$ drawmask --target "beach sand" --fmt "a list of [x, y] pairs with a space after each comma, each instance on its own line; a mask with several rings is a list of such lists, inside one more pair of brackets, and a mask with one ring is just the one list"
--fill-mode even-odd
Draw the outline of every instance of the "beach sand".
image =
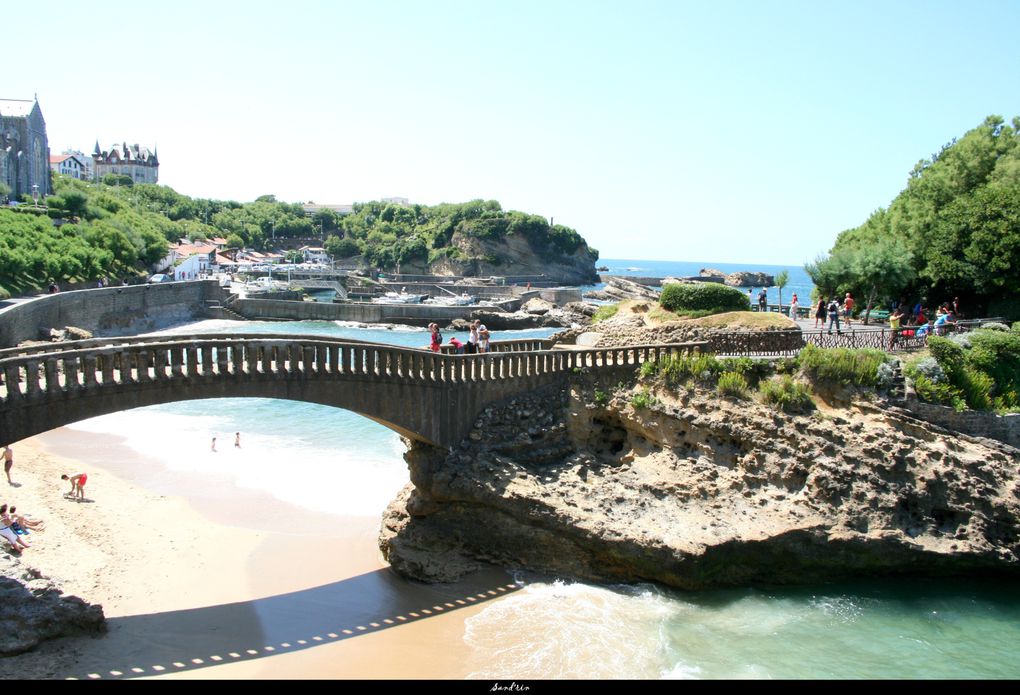
[[[463, 678], [471, 671], [471, 650], [464, 642], [464, 621], [488, 602], [516, 589], [508, 573], [492, 568], [456, 585], [429, 586], [403, 580], [388, 569], [375, 546], [379, 519], [314, 513], [279, 501], [264, 493], [170, 472], [119, 443], [117, 438], [63, 428], [14, 445], [16, 460], [12, 475], [17, 486], [4, 490], [3, 500], [47, 522], [47, 530], [32, 535], [21, 561], [62, 584], [66, 592], [104, 606], [109, 632], [100, 638], [67, 638], [46, 643], [32, 653], [0, 659], [0, 677], [106, 679], [149, 677], [208, 678]], [[59, 475], [88, 472], [85, 503], [65, 498], [69, 486]]]

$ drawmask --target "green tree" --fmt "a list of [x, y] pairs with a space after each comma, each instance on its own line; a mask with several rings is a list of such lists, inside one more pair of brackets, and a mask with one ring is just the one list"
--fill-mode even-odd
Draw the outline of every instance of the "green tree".
[[359, 254], [360, 250], [356, 242], [350, 239], [344, 238], [340, 238], [334, 235], [330, 235], [325, 241], [324, 248], [327, 254], [334, 259], [350, 258]]
[[789, 279], [789, 272], [785, 269], [776, 274], [774, 280], [779, 291], [778, 295], [780, 311], [782, 311], [782, 292], [784, 288], [788, 283]]

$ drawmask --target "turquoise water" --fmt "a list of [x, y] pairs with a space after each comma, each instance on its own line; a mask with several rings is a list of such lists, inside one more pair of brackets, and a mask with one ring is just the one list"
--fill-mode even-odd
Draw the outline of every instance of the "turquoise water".
[[[605, 587], [526, 576], [523, 590], [491, 603], [465, 622], [463, 642], [469, 672], [476, 678], [995, 678], [1020, 678], [1020, 588], [1016, 584], [969, 581], [865, 581], [833, 585], [770, 589], [756, 588], [687, 593], [651, 586]], [[150, 407], [86, 421], [73, 428], [115, 434], [146, 456], [158, 458], [169, 470], [267, 492], [288, 502], [329, 514], [377, 517], [407, 480], [401, 440], [388, 429], [353, 413], [315, 405], [264, 399], [217, 399]], [[372, 327], [368, 329], [323, 322], [273, 323], [207, 321], [174, 329], [173, 333], [232, 331], [323, 334], [422, 347], [427, 341], [424, 329]], [[500, 332], [499, 338], [550, 335], [551, 330]], [[234, 432], [242, 432], [242, 449], [233, 448]], [[218, 437], [218, 453], [208, 450], [212, 436]], [[341, 479], [344, 485], [308, 484]]]

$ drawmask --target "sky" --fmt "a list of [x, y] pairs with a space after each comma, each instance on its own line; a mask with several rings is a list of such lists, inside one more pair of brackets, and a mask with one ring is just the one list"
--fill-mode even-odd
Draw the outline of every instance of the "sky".
[[902, 191], [913, 166], [992, 115], [1020, 116], [1020, 0], [746, 1], [626, 0], [403, 0], [177, 1], [162, 3], [49, 0], [26, 9], [33, 29], [3, 32], [6, 60], [0, 98], [39, 98], [53, 153], [125, 141], [159, 148], [160, 182], [190, 196], [248, 201], [267, 193], [289, 202], [347, 203], [399, 196], [421, 204], [487, 199], [573, 227], [606, 258], [777, 264], [809, 262], [830, 248], [839, 232], [856, 226]]

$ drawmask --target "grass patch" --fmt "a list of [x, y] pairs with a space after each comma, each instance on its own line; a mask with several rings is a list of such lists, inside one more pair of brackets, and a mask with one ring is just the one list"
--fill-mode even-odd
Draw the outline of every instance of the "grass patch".
[[601, 306], [597, 309], [592, 319], [593, 324], [601, 322], [614, 317], [620, 311], [620, 305], [618, 302], [617, 304]]
[[692, 321], [694, 325], [710, 328], [723, 328], [751, 330], [791, 329], [797, 324], [786, 316], [775, 312], [761, 312], [736, 311], [717, 314]]
[[790, 375], [781, 375], [762, 382], [759, 388], [759, 393], [763, 403], [777, 407], [785, 412], [792, 413], [805, 413], [815, 408], [809, 387], [795, 380]]
[[721, 397], [741, 400], [745, 400], [749, 398], [749, 386], [746, 378], [742, 373], [734, 372], [725, 372], [719, 376], [717, 387], [717, 394]]

